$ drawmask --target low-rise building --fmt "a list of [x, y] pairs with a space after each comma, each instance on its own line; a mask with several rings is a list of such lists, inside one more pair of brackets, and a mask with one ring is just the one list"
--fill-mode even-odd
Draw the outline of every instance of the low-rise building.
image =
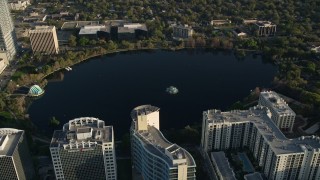
[[231, 24], [231, 21], [227, 19], [228, 20], [213, 20], [209, 23], [214, 26], [219, 26], [229, 24]]
[[173, 25], [173, 38], [177, 40], [181, 40], [191, 38], [194, 33], [194, 31], [192, 27], [187, 25]]
[[320, 53], [320, 46], [314, 46], [310, 48], [310, 50], [316, 53]]
[[190, 153], [181, 147], [168, 141], [161, 132], [159, 128], [159, 108], [149, 105], [145, 105], [134, 108], [131, 114], [132, 119], [131, 130], [131, 142], [132, 164], [134, 170], [140, 174], [144, 180], [167, 179], [190, 180], [196, 180], [195, 170], [196, 172], [196, 165], [194, 160]]
[[80, 37], [86, 37], [90, 39], [95, 39], [99, 38], [110, 39], [110, 28], [109, 26], [101, 25], [87, 25], [89, 26], [85, 26], [80, 29], [79, 34]]
[[109, 40], [109, 39], [114, 40], [132, 40], [137, 38], [146, 37], [147, 37], [148, 33], [148, 32], [147, 28], [145, 24], [135, 23], [125, 23], [121, 21], [120, 22], [116, 21], [117, 22], [110, 22], [105, 24], [107, 25], [90, 25], [84, 26], [80, 29], [79, 36], [85, 36], [89, 38], [101, 38]]
[[15, 1], [9, 1], [9, 4], [8, 2], [10, 10], [25, 10], [27, 6], [31, 5], [30, 0], [21, 0], [23, 1], [17, 0], [13, 0]]
[[245, 19], [244, 18], [243, 23], [247, 25], [249, 24], [253, 24], [258, 22], [258, 20], [256, 19]]
[[233, 34], [237, 37], [243, 37], [247, 36], [247, 33], [244, 32], [239, 29], [235, 29], [233, 32]]
[[258, 22], [254, 23], [255, 27], [254, 25], [255, 28], [254, 28], [258, 36], [274, 36], [276, 33], [276, 28], [277, 26], [271, 22], [269, 21], [256, 21]]

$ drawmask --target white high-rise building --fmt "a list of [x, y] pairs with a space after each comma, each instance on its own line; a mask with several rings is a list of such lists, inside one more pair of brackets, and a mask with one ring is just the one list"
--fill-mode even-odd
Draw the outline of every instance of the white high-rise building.
[[292, 139], [287, 139], [277, 126], [271, 119], [271, 113], [266, 107], [260, 106], [256, 106], [246, 110], [235, 110], [227, 112], [222, 112], [219, 110], [210, 110], [203, 112], [203, 121], [201, 147], [206, 153], [216, 150], [236, 149], [239, 148], [248, 147], [257, 161], [267, 179], [278, 180], [288, 179], [309, 180], [320, 180], [320, 137], [314, 136], [303, 137]]
[[117, 180], [116, 158], [115, 153], [113, 126], [105, 126], [105, 122], [96, 118], [86, 117], [82, 117], [71, 120], [63, 126], [63, 130], [57, 130], [54, 132], [50, 147], [50, 150], [56, 177], [57, 180], [64, 180], [75, 179], [79, 180], [92, 179], [96, 179]]
[[265, 91], [260, 93], [259, 101], [259, 105], [265, 106], [269, 108], [272, 114], [271, 118], [275, 123], [281, 130], [286, 131], [292, 132], [293, 127], [295, 120], [296, 113], [295, 115], [295, 113], [288, 105], [276, 92], [272, 91]]
[[[15, 55], [17, 50], [16, 37], [14, 29], [14, 25], [11, 17], [9, 8], [7, 0], [0, 0], [0, 47], [0, 53], [4, 53], [6, 56], [6, 61], [10, 62], [11, 61], [12, 61]], [[0, 69], [1, 71], [1, 66]]]
[[144, 180], [154, 180], [158, 179], [165, 180], [195, 180], [196, 178], [195, 173], [196, 165], [194, 160], [190, 153], [176, 144], [171, 143], [164, 137], [159, 129], [159, 108], [149, 105], [145, 105], [134, 108], [131, 114], [132, 119], [131, 132], [131, 140], [132, 162], [134, 170], [141, 174]]

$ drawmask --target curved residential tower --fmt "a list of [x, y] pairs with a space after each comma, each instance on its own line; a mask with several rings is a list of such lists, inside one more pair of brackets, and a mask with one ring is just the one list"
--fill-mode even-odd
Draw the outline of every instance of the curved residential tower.
[[176, 144], [171, 143], [164, 137], [159, 129], [159, 108], [149, 105], [143, 105], [132, 110], [131, 115], [132, 118], [131, 133], [132, 161], [134, 170], [141, 174], [142, 178], [145, 180], [157, 180], [155, 179], [164, 180], [195, 180], [196, 178], [195, 173], [196, 165], [194, 160], [190, 153]]

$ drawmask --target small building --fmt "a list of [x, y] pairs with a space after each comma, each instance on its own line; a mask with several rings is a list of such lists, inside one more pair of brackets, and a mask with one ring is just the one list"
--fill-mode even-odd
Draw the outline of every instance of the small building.
[[256, 21], [258, 22], [254, 23], [255, 27], [254, 25], [254, 30], [256, 31], [258, 36], [274, 36], [276, 32], [276, 25], [269, 21]]
[[117, 39], [120, 40], [132, 40], [137, 38], [138, 39], [145, 37], [147, 37], [148, 33], [148, 32], [147, 28], [145, 24], [135, 23], [122, 23], [124, 24], [119, 24], [117, 30]]
[[227, 19], [228, 20], [213, 20], [209, 23], [213, 26], [218, 26], [222, 25], [231, 24], [231, 21]]
[[316, 53], [320, 53], [320, 46], [314, 46], [310, 48], [310, 50]]
[[256, 19], [245, 19], [244, 18], [243, 23], [247, 25], [249, 24], [253, 24], [258, 22], [258, 20]]
[[237, 37], [243, 37], [247, 36], [247, 33], [244, 32], [239, 29], [235, 29], [234, 31], [233, 29], [233, 34]]
[[192, 27], [187, 25], [173, 25], [173, 38], [177, 40], [186, 39], [191, 38], [194, 33], [194, 31]]
[[10, 10], [25, 10], [28, 5], [29, 7], [30, 3], [31, 5], [30, 0], [17, 1], [15, 0], [13, 1], [12, 1], [8, 3]]
[[28, 94], [30, 96], [39, 96], [43, 94], [44, 92], [44, 90], [40, 87], [38, 85], [34, 85], [30, 87]]

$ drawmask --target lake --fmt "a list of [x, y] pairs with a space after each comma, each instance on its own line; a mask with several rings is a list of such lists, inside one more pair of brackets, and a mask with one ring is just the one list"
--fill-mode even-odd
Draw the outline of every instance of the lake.
[[[74, 66], [72, 71], [65, 71], [63, 81], [51, 81], [45, 88], [45, 94], [40, 98], [35, 100], [28, 110], [31, 120], [43, 131], [48, 130], [48, 120], [53, 116], [61, 121], [60, 127], [71, 119], [84, 116], [96, 117], [105, 121], [107, 125], [113, 125], [117, 140], [124, 134], [128, 132], [131, 123], [130, 112], [134, 107], [145, 104], [151, 104], [160, 108], [160, 129], [182, 128], [189, 124], [202, 121], [202, 111], [214, 108], [225, 110], [235, 102], [244, 98], [256, 87], [269, 88], [277, 69], [274, 65], [264, 62], [260, 56], [249, 56], [239, 61], [231, 51], [183, 50], [175, 52], [158, 50], [149, 52], [144, 51], [120, 53], [94, 58]], [[179, 93], [174, 95], [168, 94], [165, 89], [170, 86], [178, 87]]]

